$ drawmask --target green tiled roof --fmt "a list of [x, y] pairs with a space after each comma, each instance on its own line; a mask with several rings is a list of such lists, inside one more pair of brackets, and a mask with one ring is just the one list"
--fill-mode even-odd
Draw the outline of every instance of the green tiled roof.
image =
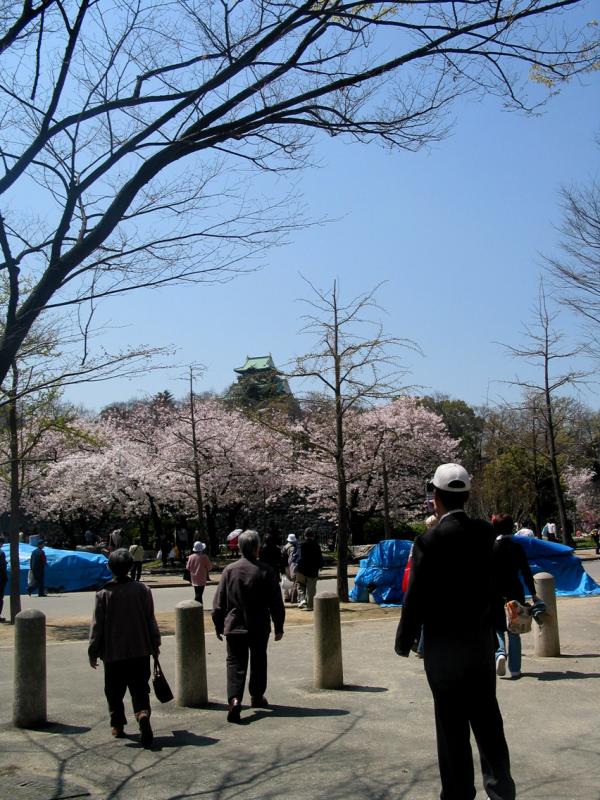
[[241, 367], [233, 369], [237, 373], [243, 373], [254, 370], [276, 369], [275, 365], [270, 354], [267, 356], [251, 357], [247, 355], [245, 364]]

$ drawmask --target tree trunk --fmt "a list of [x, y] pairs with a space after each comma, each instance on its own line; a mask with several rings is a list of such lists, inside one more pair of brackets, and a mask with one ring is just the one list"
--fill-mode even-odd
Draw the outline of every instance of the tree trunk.
[[562, 540], [565, 545], [572, 547], [574, 546], [571, 534], [568, 527], [566, 511], [557, 458], [551, 393], [550, 389], [548, 357], [545, 358], [545, 385], [544, 397], [546, 413], [546, 423], [548, 439], [549, 456], [554, 494], [558, 512]]
[[200, 475], [199, 458], [199, 451], [197, 438], [193, 386], [193, 372], [190, 367], [190, 384], [189, 395], [190, 413], [192, 434], [193, 466], [196, 508], [198, 523], [198, 536], [201, 541], [206, 541], [206, 529], [204, 519], [203, 499]]
[[150, 506], [151, 516], [156, 538], [161, 547], [164, 539], [162, 521], [155, 504], [154, 499], [150, 494], [147, 494]]
[[209, 545], [209, 554], [214, 557], [217, 557], [219, 549], [216, 530], [216, 504], [212, 504], [208, 503], [205, 508], [207, 525], [207, 533]]
[[339, 352], [339, 328], [336, 287], [334, 282], [333, 299], [334, 324], [333, 329], [333, 351], [335, 370], [335, 409], [337, 488], [338, 505], [337, 514], [338, 525], [337, 546], [337, 558], [338, 562], [337, 577], [337, 589], [339, 600], [347, 603], [349, 599], [348, 586], [348, 561], [349, 521], [347, 495], [347, 483], [345, 471], [344, 448], [345, 443], [344, 438], [343, 417], [344, 413], [342, 392], [341, 359]]
[[10, 591], [10, 615], [11, 623], [14, 623], [16, 615], [21, 611], [19, 544], [18, 534], [21, 522], [19, 465], [19, 444], [17, 411], [18, 371], [15, 363], [13, 361], [12, 370], [12, 385], [9, 394], [9, 404], [8, 408], [9, 420], [10, 450], [10, 524], [9, 528], [10, 542], [10, 568], [11, 572]]
[[384, 457], [382, 471], [383, 493], [384, 528], [385, 539], [392, 539], [393, 531], [390, 518], [389, 502], [388, 476], [386, 462]]

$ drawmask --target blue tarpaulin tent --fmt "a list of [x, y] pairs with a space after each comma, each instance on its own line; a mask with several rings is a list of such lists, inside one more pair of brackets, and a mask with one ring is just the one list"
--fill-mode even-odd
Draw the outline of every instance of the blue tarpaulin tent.
[[366, 559], [361, 560], [350, 598], [354, 602], [369, 602], [369, 594], [373, 594], [375, 602], [381, 605], [401, 605], [403, 596], [402, 589], [402, 579], [412, 545], [412, 541], [391, 539], [378, 543], [369, 553]]
[[[45, 575], [46, 590], [68, 592], [99, 588], [113, 577], [108, 568], [106, 555], [76, 551], [63, 550], [46, 547], [44, 549], [47, 560]], [[27, 593], [27, 579], [31, 555], [35, 547], [21, 543], [19, 547], [20, 577], [20, 589], [22, 594]], [[10, 590], [10, 565], [9, 544], [2, 547], [7, 558], [9, 577], [5, 591], [7, 595]]]
[[582, 565], [581, 559], [574, 555], [574, 549], [559, 543], [541, 540], [531, 537], [515, 536], [514, 541], [518, 542], [525, 550], [532, 571], [534, 575], [538, 572], [547, 572], [555, 576], [556, 594], [560, 596], [591, 596], [600, 594], [600, 587], [585, 571]]
[[[369, 602], [370, 593], [378, 605], [401, 605], [403, 600], [402, 581], [412, 542], [404, 540], [385, 540], [376, 545], [370, 552], [367, 558], [361, 560], [350, 598], [354, 602]], [[524, 548], [533, 573], [548, 572], [554, 576], [556, 584], [556, 593], [560, 596], [587, 596], [600, 595], [600, 587], [584, 570], [580, 559], [573, 554], [573, 549], [564, 545], [532, 538], [532, 537], [514, 537]]]

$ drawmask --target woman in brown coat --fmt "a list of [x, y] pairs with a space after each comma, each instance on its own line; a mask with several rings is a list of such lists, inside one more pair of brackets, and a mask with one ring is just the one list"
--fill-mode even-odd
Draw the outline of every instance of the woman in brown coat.
[[157, 656], [160, 648], [160, 635], [154, 614], [152, 594], [147, 586], [128, 577], [133, 563], [132, 555], [125, 548], [119, 548], [110, 554], [108, 565], [114, 576], [96, 595], [95, 609], [90, 632], [88, 654], [91, 667], [96, 670], [98, 659], [104, 661], [104, 689], [109, 709], [112, 735], [117, 738], [123, 738], [126, 721], [123, 699], [128, 688], [130, 693], [134, 712], [140, 731], [142, 744], [146, 749], [151, 746], [153, 739], [150, 717], [149, 682], [151, 673], [150, 656]]

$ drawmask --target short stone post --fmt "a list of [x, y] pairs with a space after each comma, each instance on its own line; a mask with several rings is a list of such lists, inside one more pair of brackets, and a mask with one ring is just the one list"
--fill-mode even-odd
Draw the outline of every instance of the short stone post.
[[554, 577], [549, 573], [542, 572], [534, 575], [534, 580], [536, 593], [540, 600], [544, 602], [547, 610], [543, 617], [543, 623], [541, 627], [533, 621], [534, 635], [535, 655], [542, 657], [555, 657], [560, 656], [560, 645]]
[[342, 651], [339, 599], [336, 594], [329, 592], [317, 593], [314, 599], [314, 687], [321, 689], [341, 689], [343, 685], [343, 674]]
[[20, 612], [15, 616], [14, 683], [13, 723], [17, 728], [35, 728], [47, 724], [46, 656], [46, 617], [41, 611], [32, 609]]
[[194, 600], [180, 602], [176, 605], [175, 626], [176, 648], [176, 685], [175, 698], [177, 705], [184, 707], [202, 707], [208, 705], [204, 619], [204, 606]]

